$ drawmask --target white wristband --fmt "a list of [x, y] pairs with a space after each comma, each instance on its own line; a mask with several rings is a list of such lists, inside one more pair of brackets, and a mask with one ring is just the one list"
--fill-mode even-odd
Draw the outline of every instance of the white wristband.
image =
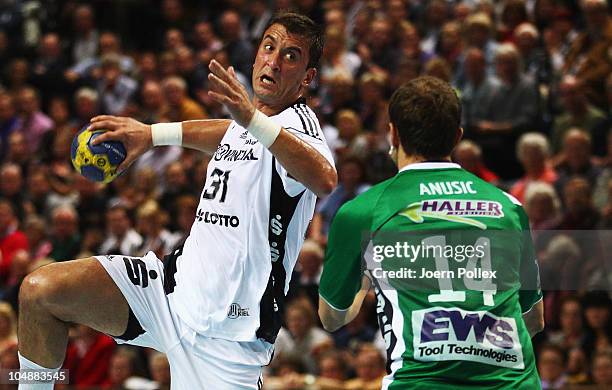
[[248, 131], [260, 142], [268, 149], [274, 142], [283, 128], [267, 116], [258, 110], [256, 110], [247, 128]]
[[171, 123], [159, 123], [151, 125], [152, 136], [152, 140], [153, 146], [172, 145], [182, 145], [182, 122], [173, 122]]

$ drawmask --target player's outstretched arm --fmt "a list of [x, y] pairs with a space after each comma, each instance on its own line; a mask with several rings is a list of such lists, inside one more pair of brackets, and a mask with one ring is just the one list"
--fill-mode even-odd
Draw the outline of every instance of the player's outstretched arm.
[[[337, 183], [337, 174], [333, 165], [313, 147], [285, 129], [276, 127], [267, 116], [256, 109], [244, 87], [237, 79], [233, 67], [225, 69], [216, 61], [212, 60], [209, 66], [211, 72], [208, 77], [211, 84], [210, 96], [226, 107], [235, 121], [245, 128], [267, 148], [294, 179], [300, 182], [319, 197], [329, 194], [335, 187]], [[271, 130], [265, 126], [272, 126]]]
[[[91, 119], [90, 130], [106, 130], [106, 132], [95, 139], [92, 143], [97, 144], [105, 141], [113, 140], [122, 142], [126, 148], [127, 152], [126, 158], [117, 169], [122, 172], [134, 161], [153, 146], [152, 126], [140, 122], [132, 118], [101, 115]], [[179, 144], [183, 146], [199, 150], [212, 155], [216, 150], [231, 122], [227, 119], [207, 119], [188, 121], [168, 125], [182, 126], [182, 139], [177, 142], [165, 144]]]

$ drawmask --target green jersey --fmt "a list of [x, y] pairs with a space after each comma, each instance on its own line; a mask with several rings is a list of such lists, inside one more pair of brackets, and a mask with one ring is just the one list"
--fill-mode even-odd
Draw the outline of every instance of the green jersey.
[[540, 389], [531, 341], [522, 316], [542, 298], [539, 282], [539, 272], [529, 232], [528, 219], [521, 205], [515, 198], [451, 163], [430, 162], [409, 165], [392, 178], [375, 186], [341, 207], [331, 225], [320, 288], [320, 296], [337, 311], [350, 308], [364, 275], [372, 281], [378, 301], [377, 309], [380, 328], [387, 347], [387, 375], [383, 382], [383, 389], [418, 389], [497, 388]]

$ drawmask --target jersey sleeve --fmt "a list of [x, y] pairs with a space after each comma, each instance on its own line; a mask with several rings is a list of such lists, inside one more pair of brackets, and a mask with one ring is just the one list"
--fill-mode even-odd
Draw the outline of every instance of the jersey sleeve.
[[519, 300], [522, 314], [528, 312], [543, 297], [540, 284], [540, 280], [539, 269], [528, 221], [528, 217], [522, 207], [518, 205], [518, 211], [521, 223], [522, 246], [520, 264], [520, 270], [521, 286], [519, 292]]
[[[298, 107], [287, 109], [288, 111], [279, 116], [278, 121], [283, 128], [307, 143], [320, 153], [330, 164], [335, 165], [332, 154], [325, 140], [318, 121], [312, 111], [305, 106], [298, 108]], [[305, 186], [290, 176], [284, 167], [277, 160], [276, 165], [276, 169], [283, 182], [285, 190], [290, 196], [295, 196], [305, 189]]]
[[333, 220], [330, 229], [322, 274], [320, 282], [319, 294], [330, 306], [337, 310], [347, 310], [351, 305], [362, 284], [361, 250], [362, 232], [366, 228], [349, 202], [340, 209]]

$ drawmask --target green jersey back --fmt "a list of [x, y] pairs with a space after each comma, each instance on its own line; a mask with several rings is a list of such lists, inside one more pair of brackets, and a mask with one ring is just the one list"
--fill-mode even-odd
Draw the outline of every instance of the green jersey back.
[[332, 222], [320, 286], [320, 296], [331, 306], [339, 310], [348, 309], [360, 287], [363, 274], [371, 279], [377, 296], [379, 324], [386, 343], [389, 375], [385, 379], [383, 389], [450, 388], [501, 388], [536, 389], [540, 387], [530, 338], [522, 317], [541, 297], [538, 269], [529, 232], [527, 216], [517, 200], [452, 163], [421, 163], [407, 166], [394, 177], [375, 186], [343, 206]]

